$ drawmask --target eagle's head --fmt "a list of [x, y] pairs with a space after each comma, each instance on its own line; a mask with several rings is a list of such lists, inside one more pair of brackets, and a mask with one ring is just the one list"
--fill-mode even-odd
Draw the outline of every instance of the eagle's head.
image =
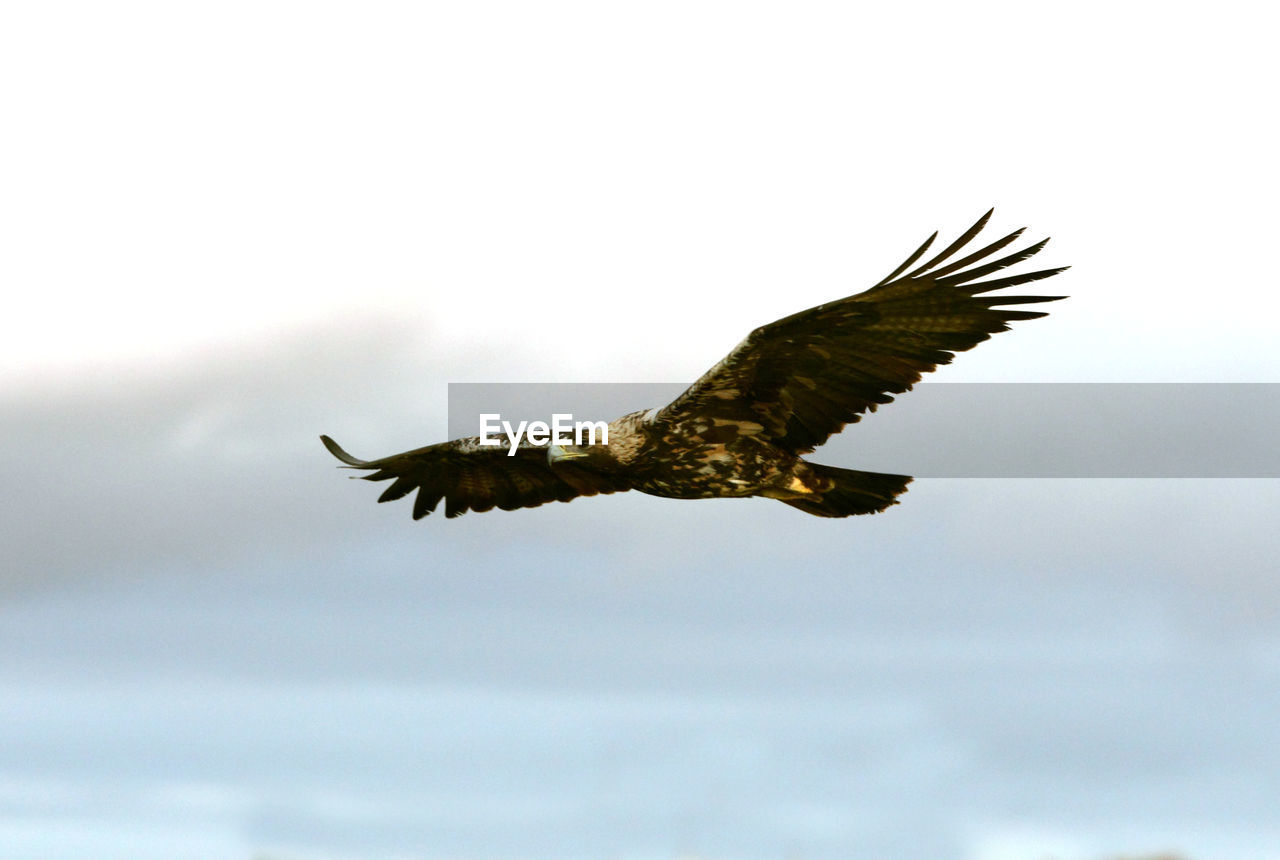
[[547, 455], [548, 463], [553, 466], [560, 463], [571, 462], [579, 463], [593, 458], [591, 448], [601, 446], [577, 445], [565, 445], [553, 444], [548, 447]]
[[581, 446], [552, 444], [548, 448], [547, 457], [550, 464], [555, 464], [560, 462], [576, 460], [586, 458], [590, 454], [581, 450]]
[[606, 470], [612, 466], [616, 466], [616, 462], [611, 454], [607, 445], [600, 444], [590, 445], [580, 445], [570, 444], [566, 445], [552, 444], [548, 446], [547, 457], [548, 462], [553, 468], [559, 465], [569, 465], [591, 469]]

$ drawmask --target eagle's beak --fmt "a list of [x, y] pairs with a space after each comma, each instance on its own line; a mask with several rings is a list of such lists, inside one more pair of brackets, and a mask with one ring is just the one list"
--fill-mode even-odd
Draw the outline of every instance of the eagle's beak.
[[548, 462], [553, 464], [559, 462], [580, 459], [584, 458], [588, 456], [586, 452], [566, 450], [563, 446], [552, 444], [548, 449]]

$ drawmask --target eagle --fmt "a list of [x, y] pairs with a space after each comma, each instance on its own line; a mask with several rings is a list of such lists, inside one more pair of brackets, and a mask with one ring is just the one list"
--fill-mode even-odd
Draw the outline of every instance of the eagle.
[[1025, 227], [960, 257], [989, 221], [992, 209], [942, 251], [912, 269], [938, 238], [936, 231], [888, 276], [864, 292], [814, 307], [757, 328], [670, 404], [618, 417], [595, 444], [555, 444], [555, 439], [482, 446], [480, 437], [462, 438], [368, 461], [352, 457], [327, 435], [319, 437], [328, 450], [347, 467], [372, 472], [361, 477], [371, 481], [392, 481], [377, 501], [388, 502], [417, 491], [412, 513], [415, 520], [429, 515], [443, 499], [448, 519], [471, 511], [512, 510], [589, 496], [634, 490], [665, 498], [690, 499], [764, 496], [816, 516], [837, 518], [885, 511], [904, 492], [912, 477], [820, 465], [802, 458], [840, 430], [909, 389], [926, 373], [1018, 321], [1044, 317], [1046, 313], [1002, 307], [1056, 301], [1066, 296], [988, 295], [994, 291], [1045, 279], [1066, 270], [1062, 267], [982, 280], [1038, 253], [1049, 239], [992, 259], [1021, 236]]

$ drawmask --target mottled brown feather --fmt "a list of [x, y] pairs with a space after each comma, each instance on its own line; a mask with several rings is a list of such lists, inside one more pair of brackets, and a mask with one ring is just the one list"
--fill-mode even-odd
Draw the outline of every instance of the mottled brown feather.
[[[988, 211], [968, 230], [929, 261], [906, 275], [899, 276], [932, 244], [934, 234], [885, 280], [865, 292], [808, 309], [756, 329], [731, 353], [658, 414], [656, 422], [680, 423], [693, 414], [759, 422], [770, 428], [772, 443], [802, 455], [812, 450], [842, 428], [912, 387], [921, 377], [998, 332], [1008, 330], [1008, 322], [1044, 317], [1044, 312], [1003, 309], [1000, 305], [1048, 302], [1063, 296], [983, 296], [977, 294], [1046, 278], [1066, 268], [1044, 270], [983, 282], [978, 279], [1032, 257], [1046, 245], [1047, 239], [1005, 257], [982, 263], [1022, 235], [1020, 229], [942, 268], [936, 268], [972, 241], [991, 217]], [[731, 401], [716, 397], [713, 392], [733, 388], [742, 394]], [[804, 382], [820, 381], [820, 391]]]
[[508, 456], [507, 446], [485, 447], [477, 445], [475, 437], [437, 444], [372, 461], [363, 461], [351, 456], [327, 436], [320, 436], [328, 450], [349, 467], [376, 470], [372, 474], [359, 476], [370, 481], [395, 480], [377, 501], [384, 502], [400, 499], [417, 489], [412, 518], [420, 519], [432, 513], [443, 498], [446, 517], [456, 517], [468, 511], [485, 512], [496, 507], [505, 510], [533, 507], [554, 501], [568, 501], [576, 497], [621, 491], [628, 488], [616, 478], [573, 472], [564, 468], [554, 472], [548, 464], [546, 447], [519, 447], [515, 456]]

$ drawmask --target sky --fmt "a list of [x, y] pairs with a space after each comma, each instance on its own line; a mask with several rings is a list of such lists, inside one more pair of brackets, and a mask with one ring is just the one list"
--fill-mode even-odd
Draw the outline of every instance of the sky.
[[[1221, 383], [1280, 384], [1269, 246], [1277, 228], [1272, 26], [1262, 5], [1020, 4], [714, 3], [10, 4], [0, 11], [0, 285], [0, 443], [6, 452], [0, 555], [0, 857], [98, 858], [826, 857], [1070, 860], [1280, 858], [1280, 598], [1275, 477], [1160, 478], [938, 477], [936, 452], [974, 428], [960, 416], [898, 438], [894, 469], [922, 476], [885, 515], [823, 521], [765, 499], [681, 502], [631, 494], [414, 524], [407, 502], [376, 506], [374, 486], [348, 481], [316, 438], [326, 432], [363, 458], [444, 440], [451, 383], [691, 382], [757, 325], [875, 284], [935, 229], [954, 236], [995, 205], [990, 231], [1054, 237], [1037, 262], [1073, 268], [1048, 283], [1071, 296], [932, 376], [998, 403], [1006, 383], [1168, 383], [1149, 408], [1080, 414], [1058, 459], [1115, 461], [1114, 438], [1190, 475], [1217, 444], [1274, 467], [1272, 387], [1257, 387], [1258, 408]], [[1009, 460], [1045, 450], [1045, 412], [1011, 399], [999, 437]], [[816, 453], [818, 462], [859, 467], [859, 433], [908, 409], [910, 394]]]

